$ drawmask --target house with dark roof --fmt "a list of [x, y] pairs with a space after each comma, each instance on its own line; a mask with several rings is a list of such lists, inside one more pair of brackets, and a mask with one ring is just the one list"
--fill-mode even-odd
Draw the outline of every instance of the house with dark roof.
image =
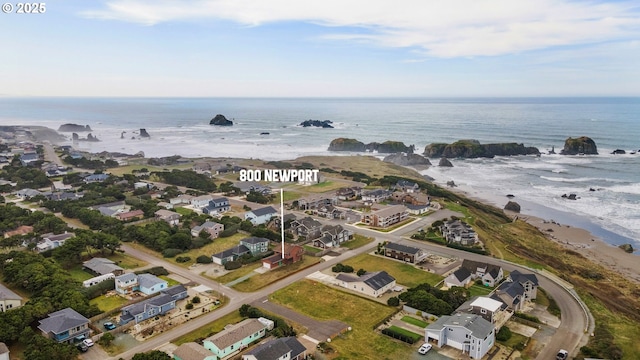
[[121, 308], [120, 325], [124, 325], [134, 320], [136, 324], [158, 315], [162, 315], [175, 308], [176, 300], [171, 295], [162, 293], [162, 294], [153, 297], [131, 305]]
[[316, 215], [324, 218], [333, 219], [339, 219], [343, 217], [344, 216], [343, 211], [339, 209], [332, 205], [323, 205], [314, 209], [313, 212]]
[[0, 312], [6, 311], [10, 309], [20, 307], [22, 304], [22, 297], [11, 290], [2, 284], [0, 282]]
[[377, 190], [373, 190], [362, 192], [362, 201], [370, 203], [377, 203], [385, 200], [391, 197], [392, 193], [391, 191], [384, 189], [375, 189]]
[[409, 216], [405, 206], [401, 205], [393, 205], [377, 210], [369, 212], [364, 212], [361, 218], [361, 222], [369, 226], [382, 228], [386, 228], [399, 223], [407, 219]]
[[154, 212], [156, 220], [161, 220], [166, 222], [174, 226], [178, 225], [180, 220], [181, 214], [169, 210], [163, 209], [161, 209]]
[[451, 316], [442, 316], [436, 321], [428, 325], [425, 329], [425, 342], [435, 341], [438, 347], [450, 346], [459, 350], [473, 359], [482, 359], [495, 344], [495, 326], [490, 322], [478, 315], [472, 314], [458, 313]]
[[503, 270], [500, 266], [491, 264], [464, 259], [461, 267], [466, 268], [472, 275], [472, 279], [481, 279], [484, 286], [493, 287], [497, 285], [497, 284], [504, 279]]
[[240, 245], [243, 245], [247, 247], [253, 256], [261, 254], [267, 252], [269, 244], [269, 239], [256, 237], [251, 237], [240, 240]]
[[197, 343], [193, 342], [187, 342], [189, 343], [184, 343], [177, 347], [173, 352], [173, 360], [218, 360], [217, 356], [203, 346]]
[[234, 187], [238, 188], [242, 193], [247, 194], [251, 192], [255, 192], [266, 196], [272, 193], [272, 188], [268, 186], [260, 184], [259, 182], [253, 181], [247, 181], [243, 182], [242, 181], [234, 183]]
[[358, 187], [349, 187], [345, 188], [341, 188], [336, 191], [336, 195], [338, 199], [338, 200], [345, 201], [349, 201], [356, 200], [362, 193], [362, 188]]
[[324, 225], [321, 230], [321, 236], [313, 240], [313, 246], [319, 247], [324, 249], [332, 247], [336, 247], [345, 242], [353, 238], [353, 232], [347, 229], [340, 225]]
[[90, 331], [89, 326], [89, 320], [71, 308], [67, 308], [48, 314], [48, 317], [39, 321], [38, 329], [42, 332], [44, 336], [48, 337], [60, 343], [72, 343], [76, 337], [84, 337], [88, 336]]
[[426, 258], [427, 254], [421, 249], [392, 242], [388, 242], [388, 243], [384, 245], [384, 256], [400, 260], [414, 264], [416, 264], [420, 262]]
[[271, 206], [267, 206], [262, 208], [256, 209], [246, 212], [244, 216], [245, 220], [249, 220], [253, 225], [265, 224], [270, 221], [272, 217], [278, 216], [278, 211]]
[[115, 291], [121, 294], [129, 294], [138, 291], [148, 295], [156, 294], [168, 288], [167, 281], [157, 277], [154, 275], [146, 273], [140, 274], [130, 273], [126, 273], [115, 278]]
[[419, 191], [419, 185], [416, 183], [410, 181], [404, 180], [400, 180], [396, 183], [395, 188], [396, 190], [408, 193], [414, 193]]
[[285, 244], [284, 255], [281, 246], [277, 246], [273, 249], [275, 254], [267, 258], [262, 259], [262, 263], [264, 268], [271, 269], [301, 261], [303, 259], [304, 249], [303, 247], [297, 245]]
[[35, 250], [39, 252], [43, 252], [49, 250], [54, 249], [63, 245], [67, 239], [75, 236], [75, 234], [66, 232], [65, 233], [59, 234], [47, 233], [49, 234], [42, 235], [42, 240], [36, 245]]
[[212, 216], [216, 216], [228, 211], [231, 209], [229, 201], [226, 197], [217, 197], [219, 198], [214, 198], [209, 201], [208, 205], [202, 208], [202, 212]]
[[291, 222], [291, 228], [292, 232], [298, 236], [303, 236], [308, 239], [314, 239], [321, 236], [321, 229], [323, 225], [318, 221], [310, 217], [306, 217], [301, 219], [297, 219]]
[[92, 174], [87, 176], [82, 180], [86, 183], [103, 182], [109, 178], [109, 175], [107, 174]]
[[262, 344], [261, 344], [242, 355], [242, 360], [302, 360], [306, 358], [306, 348], [294, 337], [284, 337], [270, 340]]
[[311, 210], [316, 209], [322, 206], [333, 205], [337, 205], [337, 197], [319, 196], [314, 196], [296, 200], [298, 201], [298, 206], [299, 210]]
[[338, 285], [353, 291], [358, 292], [373, 297], [379, 297], [396, 286], [396, 279], [390, 275], [385, 271], [378, 271], [376, 272], [370, 272], [360, 276], [344, 273], [340, 273], [335, 277]]
[[207, 221], [201, 225], [197, 225], [191, 229], [191, 235], [195, 237], [199, 236], [200, 232], [204, 231], [208, 233], [211, 239], [218, 238], [220, 233], [225, 229], [223, 224], [211, 221]]
[[218, 358], [223, 359], [228, 358], [233, 355], [246, 348], [253, 342], [265, 336], [266, 332], [266, 326], [257, 319], [250, 318], [234, 325], [227, 325], [224, 330], [203, 340], [203, 346], [208, 350], [215, 354]]
[[39, 155], [36, 153], [25, 153], [20, 156], [20, 161], [22, 165], [23, 166], [27, 166], [39, 160]]
[[446, 277], [444, 280], [445, 285], [450, 288], [454, 286], [461, 287], [466, 287], [470, 285], [472, 281], [472, 275], [467, 268], [461, 267]]
[[105, 275], [111, 273], [115, 275], [121, 275], [125, 272], [121, 267], [115, 264], [115, 262], [105, 258], [93, 258], [83, 263], [84, 269], [96, 275]]
[[251, 250], [244, 245], [238, 245], [231, 248], [223, 251], [212, 255], [212, 259], [214, 263], [219, 265], [223, 265], [230, 261], [235, 261], [240, 257], [246, 254], [251, 254]]
[[537, 295], [538, 282], [537, 277], [533, 274], [526, 274], [522, 273], [515, 269], [508, 277], [506, 281], [502, 283], [497, 287], [492, 295], [493, 299], [501, 301], [514, 311], [521, 311], [525, 306], [529, 302], [536, 299]]
[[480, 240], [479, 239], [477, 233], [473, 230], [471, 226], [464, 222], [458, 219], [453, 219], [444, 223], [440, 228], [442, 235], [448, 243], [457, 244], [465, 246], [471, 246]]

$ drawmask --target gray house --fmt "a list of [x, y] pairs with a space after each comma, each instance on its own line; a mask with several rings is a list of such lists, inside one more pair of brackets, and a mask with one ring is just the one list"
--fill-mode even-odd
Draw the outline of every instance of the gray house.
[[247, 246], [243, 245], [239, 245], [234, 247], [212, 255], [212, 259], [214, 263], [219, 265], [223, 265], [230, 261], [235, 261], [240, 257], [246, 254], [251, 254], [250, 250]]
[[44, 336], [48, 337], [60, 343], [72, 343], [76, 337], [87, 337], [90, 331], [89, 326], [89, 320], [71, 308], [66, 308], [61, 310], [48, 314], [48, 318], [43, 319], [39, 321], [38, 329], [42, 332]]
[[117, 265], [112, 261], [108, 259], [104, 258], [93, 258], [83, 263], [83, 267], [87, 270], [97, 275], [105, 275], [111, 273], [115, 275], [120, 275], [124, 273], [124, 269]]
[[254, 225], [266, 224], [273, 217], [278, 216], [278, 211], [270, 206], [265, 207], [249, 211], [245, 215], [245, 220], [248, 220]]
[[302, 360], [306, 358], [306, 348], [294, 337], [284, 337], [270, 340], [254, 348], [242, 355], [242, 360], [272, 360], [276, 359], [297, 360]]
[[164, 293], [149, 299], [124, 307], [121, 311], [120, 324], [123, 325], [128, 323], [134, 320], [136, 324], [158, 315], [162, 315], [175, 308], [176, 301], [171, 294], [164, 294]]
[[458, 313], [451, 316], [442, 316], [435, 322], [429, 324], [425, 330], [425, 339], [427, 342], [432, 341], [436, 341], [438, 347], [451, 346], [463, 352], [473, 359], [481, 359], [493, 346], [495, 342], [495, 328], [493, 324], [478, 315]]
[[268, 251], [269, 240], [265, 238], [251, 237], [240, 240], [240, 244], [248, 248], [252, 255], [257, 255]]

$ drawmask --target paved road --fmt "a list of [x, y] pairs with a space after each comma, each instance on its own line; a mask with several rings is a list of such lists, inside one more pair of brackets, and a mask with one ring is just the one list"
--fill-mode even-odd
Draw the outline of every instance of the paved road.
[[50, 142], [46, 141], [47, 142], [43, 142], [44, 152], [44, 160], [55, 164], [59, 166], [65, 166], [60, 158], [55, 152], [54, 148]]

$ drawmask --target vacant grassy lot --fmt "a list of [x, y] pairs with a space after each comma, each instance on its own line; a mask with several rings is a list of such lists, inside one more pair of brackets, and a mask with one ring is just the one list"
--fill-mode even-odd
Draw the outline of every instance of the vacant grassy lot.
[[400, 319], [404, 322], [423, 328], [426, 328], [428, 325], [428, 323], [422, 320], [409, 316], [404, 316]]
[[109, 296], [103, 295], [90, 300], [90, 304], [99, 306], [97, 307], [104, 312], [107, 312], [113, 310], [122, 306], [128, 301], [121, 296], [113, 295]]
[[304, 256], [303, 260], [296, 263], [271, 270], [263, 274], [259, 274], [251, 277], [244, 281], [233, 286], [234, 289], [244, 292], [252, 292], [268, 285], [274, 282], [284, 278], [296, 272], [311, 266], [321, 261], [321, 258], [309, 256]]
[[230, 324], [234, 324], [239, 322], [243, 320], [238, 311], [233, 312], [224, 316], [215, 321], [204, 326], [194, 331], [184, 335], [171, 342], [177, 345], [180, 345], [187, 342], [193, 342], [199, 339], [203, 339], [223, 330], [226, 325]]
[[338, 353], [339, 357], [345, 359], [360, 359], [385, 360], [408, 359], [414, 349], [408, 345], [395, 341], [374, 331], [372, 327], [394, 312], [394, 309], [385, 305], [334, 289], [319, 283], [306, 280], [295, 283], [274, 293], [269, 297], [270, 301], [278, 303], [306, 315], [319, 320], [336, 319], [347, 323], [353, 330], [334, 339], [330, 344]]
[[[422, 176], [417, 172], [408, 168], [385, 162], [373, 156], [366, 156], [359, 155], [355, 156], [308, 156], [297, 158], [296, 161], [303, 162], [307, 162], [312, 164], [317, 168], [330, 168], [339, 172], [343, 170], [365, 173], [369, 176], [380, 178], [386, 175], [391, 175], [400, 176], [422, 180]], [[340, 174], [327, 174], [333, 178], [340, 177]]]
[[344, 247], [349, 249], [352, 250], [368, 244], [374, 241], [375, 239], [371, 237], [366, 237], [362, 235], [356, 234], [353, 239], [345, 242], [341, 244], [341, 247]]
[[117, 252], [113, 254], [105, 257], [113, 261], [118, 265], [124, 269], [131, 269], [139, 267], [147, 266], [149, 264], [146, 262], [131, 256], [125, 253]]
[[425, 283], [435, 285], [443, 279], [441, 276], [418, 269], [412, 265], [393, 260], [367, 254], [361, 254], [344, 262], [344, 264], [352, 266], [355, 270], [362, 269], [371, 272], [384, 270], [395, 278], [397, 283], [410, 287], [414, 287], [420, 284]]
[[469, 289], [470, 293], [472, 297], [477, 296], [484, 296], [489, 294], [493, 289], [494, 288], [486, 287], [481, 285], [473, 284]]
[[305, 252], [306, 253], [314, 254], [322, 251], [322, 249], [307, 245], [303, 245]]
[[164, 275], [157, 276], [166, 281], [167, 281], [167, 286], [169, 287], [180, 284], [181, 283], [169, 277]]
[[336, 180], [329, 181], [324, 181], [324, 182], [305, 187], [304, 190], [310, 193], [322, 193], [332, 191], [344, 187], [351, 185], [350, 183]]
[[73, 279], [78, 280], [76, 281], [82, 282], [91, 278], [94, 277], [94, 276], [83, 270], [81, 265], [77, 265], [67, 270], [71, 275]]
[[[188, 261], [183, 263], [177, 263], [174, 258], [166, 259], [173, 262], [180, 266], [187, 267], [195, 263], [198, 256], [203, 255], [210, 256], [214, 254], [231, 248], [238, 245], [240, 240], [249, 236], [247, 235], [238, 233], [232, 236], [224, 238], [220, 238], [214, 239], [212, 243], [206, 245], [201, 248], [197, 249], [193, 249], [185, 253], [178, 255], [184, 257], [186, 256], [192, 258]], [[161, 257], [160, 253], [157, 255]]]
[[245, 265], [240, 268], [229, 272], [226, 274], [213, 279], [222, 284], [225, 284], [235, 280], [250, 273], [256, 269], [262, 266], [262, 262], [256, 262], [251, 264]]

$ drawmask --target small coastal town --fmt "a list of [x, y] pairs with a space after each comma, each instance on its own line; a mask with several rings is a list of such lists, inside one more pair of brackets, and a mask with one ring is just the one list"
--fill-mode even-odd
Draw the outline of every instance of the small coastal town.
[[38, 140], [30, 127], [2, 127], [0, 150], [0, 188], [2, 192], [0, 271], [0, 350], [5, 359], [112, 359], [241, 360], [382, 358], [395, 359], [521, 359], [563, 358], [587, 349], [595, 327], [593, 316], [569, 282], [550, 268], [496, 257], [497, 250], [486, 233], [475, 230], [481, 220], [460, 200], [453, 200], [442, 190], [416, 177], [388, 176], [375, 180], [368, 174], [322, 167], [317, 181], [277, 182], [238, 181], [242, 170], [281, 169], [314, 169], [314, 164], [297, 161], [262, 162], [237, 159], [146, 159], [138, 155], [81, 152], [72, 147]]

